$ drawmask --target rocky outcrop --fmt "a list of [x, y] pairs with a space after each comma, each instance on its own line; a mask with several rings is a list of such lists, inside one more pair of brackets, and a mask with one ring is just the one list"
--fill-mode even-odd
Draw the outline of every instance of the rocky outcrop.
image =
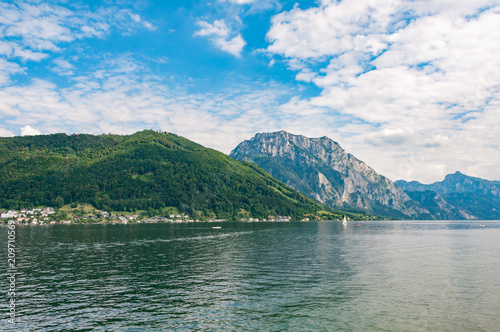
[[429, 190], [423, 191], [410, 191], [406, 193], [413, 199], [418, 202], [424, 207], [432, 214], [433, 218], [443, 220], [463, 220], [478, 219], [477, 217], [471, 214], [467, 211], [459, 207], [455, 206], [449, 202], [442, 196], [436, 192]]
[[367, 210], [387, 217], [416, 218], [425, 216], [430, 217], [429, 212], [409, 197], [406, 193], [387, 178], [377, 173], [366, 164], [342, 149], [339, 144], [327, 137], [310, 138], [281, 131], [272, 133], [259, 133], [252, 138], [241, 143], [231, 152], [230, 156], [238, 160], [248, 161], [256, 164], [276, 178], [302, 193], [332, 207], [348, 207]]

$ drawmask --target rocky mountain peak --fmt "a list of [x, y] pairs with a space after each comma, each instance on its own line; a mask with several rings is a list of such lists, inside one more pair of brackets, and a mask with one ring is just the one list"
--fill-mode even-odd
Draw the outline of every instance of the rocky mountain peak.
[[459, 171], [454, 172], [456, 173], [452, 173], [445, 176], [445, 181], [455, 181], [460, 179], [464, 179], [468, 177]]
[[300, 135], [294, 135], [284, 131], [269, 133], [257, 133], [254, 137], [239, 144], [231, 153], [231, 157], [238, 159], [248, 159], [247, 156], [264, 156], [276, 158], [287, 158], [294, 161], [302, 158], [308, 164], [316, 164], [319, 162], [326, 162], [331, 163], [336, 159], [348, 160], [349, 156], [336, 142], [326, 137], [316, 138], [310, 138]]
[[400, 217], [413, 216], [427, 212], [416, 204], [398, 187], [388, 179], [380, 175], [364, 163], [345, 151], [338, 143], [327, 137], [311, 138], [282, 131], [271, 133], [259, 133], [252, 138], [241, 143], [231, 152], [230, 156], [236, 159], [252, 162], [260, 166], [280, 181], [284, 182], [293, 188], [330, 206], [349, 206], [387, 215]]

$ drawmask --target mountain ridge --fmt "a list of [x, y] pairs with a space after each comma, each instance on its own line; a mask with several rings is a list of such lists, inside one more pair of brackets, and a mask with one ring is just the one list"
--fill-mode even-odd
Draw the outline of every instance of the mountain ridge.
[[[411, 197], [412, 197], [428, 208], [431, 208], [431, 205], [436, 204], [436, 199], [432, 204], [428, 196], [433, 195], [439, 200], [445, 200], [448, 205], [455, 207], [455, 212], [463, 215], [465, 219], [500, 219], [500, 188], [497, 181], [492, 181], [466, 175], [458, 171], [454, 173], [446, 175], [443, 181], [439, 181], [429, 184], [423, 184], [417, 181], [407, 182], [403, 180], [396, 181], [396, 184], [402, 188]], [[427, 194], [427, 199], [423, 192], [435, 194]], [[424, 202], [425, 198], [428, 202]]]
[[329, 206], [336, 207], [340, 206], [366, 210], [371, 212], [389, 217], [408, 218], [430, 217], [429, 211], [422, 207], [387, 178], [377, 173], [366, 164], [341, 148], [338, 143], [325, 136], [317, 138], [310, 138], [300, 135], [294, 135], [284, 131], [269, 133], [259, 133], [250, 139], [242, 142], [230, 153], [231, 158], [252, 162], [263, 168], [274, 177], [306, 195], [316, 199]]
[[145, 210], [151, 213], [163, 210], [167, 207], [172, 206], [192, 216], [231, 218], [235, 220], [241, 217], [266, 217], [270, 215], [289, 215], [297, 219], [323, 211], [333, 218], [334, 211], [284, 185], [253, 164], [237, 161], [218, 151], [207, 148], [174, 134], [146, 130], [130, 135], [91, 135], [87, 134], [71, 135], [61, 134], [0, 138], [0, 207], [16, 209], [42, 205], [59, 207], [71, 203], [88, 203], [99, 209], [120, 211]]

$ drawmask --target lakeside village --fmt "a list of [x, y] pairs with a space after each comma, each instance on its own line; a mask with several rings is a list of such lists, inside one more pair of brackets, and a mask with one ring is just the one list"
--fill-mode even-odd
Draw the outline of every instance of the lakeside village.
[[[159, 216], [147, 217], [137, 214], [115, 213], [109, 213], [106, 211], [98, 211], [80, 216], [73, 216], [69, 217], [65, 214], [61, 216], [57, 214], [55, 209], [51, 207], [44, 207], [32, 209], [10, 210], [6, 211], [0, 209], [0, 223], [8, 224], [13, 222], [17, 224], [30, 225], [59, 224], [103, 224], [107, 223], [114, 224], [143, 223], [180, 223], [203, 222], [223, 222], [227, 219], [222, 219], [212, 218], [207, 220], [191, 219], [189, 215], [177, 214], [171, 214], [168, 218]], [[290, 216], [271, 216], [267, 218], [241, 218], [240, 222], [288, 222], [292, 221]], [[309, 218], [305, 218], [300, 221], [309, 221]]]

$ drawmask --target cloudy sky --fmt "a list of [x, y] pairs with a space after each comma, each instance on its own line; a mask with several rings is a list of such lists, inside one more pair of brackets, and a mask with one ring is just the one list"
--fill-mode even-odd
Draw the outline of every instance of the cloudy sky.
[[393, 179], [417, 180], [427, 183], [444, 179], [444, 175], [459, 170], [466, 174], [500, 181], [500, 0], [314, 0], [302, 1], [272, 0], [156, 0], [50, 1], [20, 0], [0, 2], [0, 136], [11, 136], [56, 133], [130, 133], [144, 129], [159, 129], [176, 133], [227, 154], [240, 142], [256, 133], [283, 130], [311, 137], [328, 136], [379, 172]]

